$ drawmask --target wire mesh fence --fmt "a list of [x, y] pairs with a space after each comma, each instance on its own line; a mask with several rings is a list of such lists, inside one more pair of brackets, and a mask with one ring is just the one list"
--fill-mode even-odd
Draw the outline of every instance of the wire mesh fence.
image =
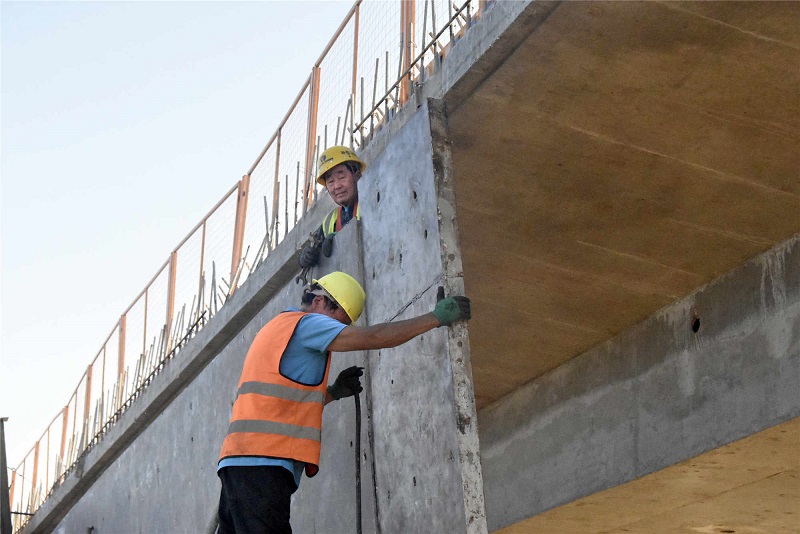
[[494, 2], [470, 0], [458, 5], [447, 0], [422, 0], [370, 1], [358, 0], [339, 26], [277, 130], [245, 176], [233, 186], [180, 243], [127, 310], [123, 312], [87, 368], [71, 396], [15, 470], [11, 469], [10, 492], [15, 531], [21, 528], [75, 466], [80, 457], [97, 444], [164, 367], [222, 306], [240, 285], [297, 224], [322, 189], [316, 182], [316, 162], [321, 151], [336, 144], [358, 148], [387, 123], [409, 98], [415, 87], [434, 73], [454, 45]]

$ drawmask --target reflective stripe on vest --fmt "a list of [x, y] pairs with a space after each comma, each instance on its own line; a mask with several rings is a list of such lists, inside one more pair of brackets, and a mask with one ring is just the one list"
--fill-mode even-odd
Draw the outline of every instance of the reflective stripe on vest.
[[266, 324], [256, 336], [246, 356], [228, 431], [220, 453], [220, 459], [239, 456], [265, 456], [290, 459], [305, 463], [307, 477], [314, 476], [318, 470], [320, 451], [322, 412], [330, 365], [330, 353], [327, 354], [327, 361], [323, 379], [319, 385], [309, 386], [297, 383], [281, 375], [279, 371], [281, 358], [304, 312], [283, 312]]
[[[340, 206], [329, 213], [322, 222], [323, 233], [325, 237], [335, 234], [342, 229], [341, 218], [341, 213], [344, 208]], [[355, 212], [354, 217], [356, 220], [360, 220], [360, 206], [358, 201], [355, 206]]]
[[241, 420], [230, 422], [228, 433], [249, 433], [278, 434], [296, 438], [320, 441], [321, 433], [319, 429], [308, 427], [302, 427], [294, 425], [269, 421], [253, 420]]

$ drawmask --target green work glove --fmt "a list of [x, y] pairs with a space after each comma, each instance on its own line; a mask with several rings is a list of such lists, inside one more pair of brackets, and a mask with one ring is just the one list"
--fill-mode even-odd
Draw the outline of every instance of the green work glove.
[[353, 366], [342, 371], [338, 376], [334, 384], [328, 387], [327, 390], [331, 397], [335, 400], [355, 395], [361, 392], [363, 389], [360, 382], [359, 377], [363, 375], [363, 367]]
[[437, 297], [438, 301], [433, 313], [437, 318], [442, 326], [450, 325], [454, 322], [461, 320], [467, 320], [471, 318], [470, 300], [464, 296], [455, 296], [444, 298], [444, 290], [440, 286]]

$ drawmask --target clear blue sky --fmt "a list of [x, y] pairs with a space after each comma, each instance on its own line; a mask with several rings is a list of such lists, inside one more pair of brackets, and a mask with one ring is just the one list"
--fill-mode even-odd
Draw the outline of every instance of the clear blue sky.
[[0, 416], [7, 416], [6, 435], [9, 466], [15, 467], [67, 400], [119, 317], [183, 237], [251, 166], [287, 111], [327, 42], [352, 6], [352, 1], [294, 1], [246, 2], [0, 2], [0, 114], [3, 132], [0, 141], [0, 327]]

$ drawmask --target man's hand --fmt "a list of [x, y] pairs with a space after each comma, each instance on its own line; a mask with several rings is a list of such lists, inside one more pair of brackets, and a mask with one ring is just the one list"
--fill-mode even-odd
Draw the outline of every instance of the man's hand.
[[433, 313], [440, 322], [442, 326], [450, 325], [454, 322], [461, 320], [467, 320], [471, 318], [471, 308], [469, 299], [464, 296], [455, 296], [444, 298], [444, 289], [440, 287], [437, 294], [437, 303]]
[[333, 249], [333, 242], [334, 236], [330, 235], [325, 237], [322, 243], [321, 248], [322, 254], [326, 257], [330, 257], [332, 253]]
[[360, 382], [359, 377], [363, 375], [363, 367], [353, 366], [342, 371], [338, 376], [334, 384], [327, 388], [329, 395], [335, 400], [351, 396], [360, 393], [363, 389]]
[[319, 259], [320, 251], [319, 246], [307, 245], [302, 250], [298, 259], [298, 262], [301, 268], [309, 268], [314, 266], [318, 263]]

